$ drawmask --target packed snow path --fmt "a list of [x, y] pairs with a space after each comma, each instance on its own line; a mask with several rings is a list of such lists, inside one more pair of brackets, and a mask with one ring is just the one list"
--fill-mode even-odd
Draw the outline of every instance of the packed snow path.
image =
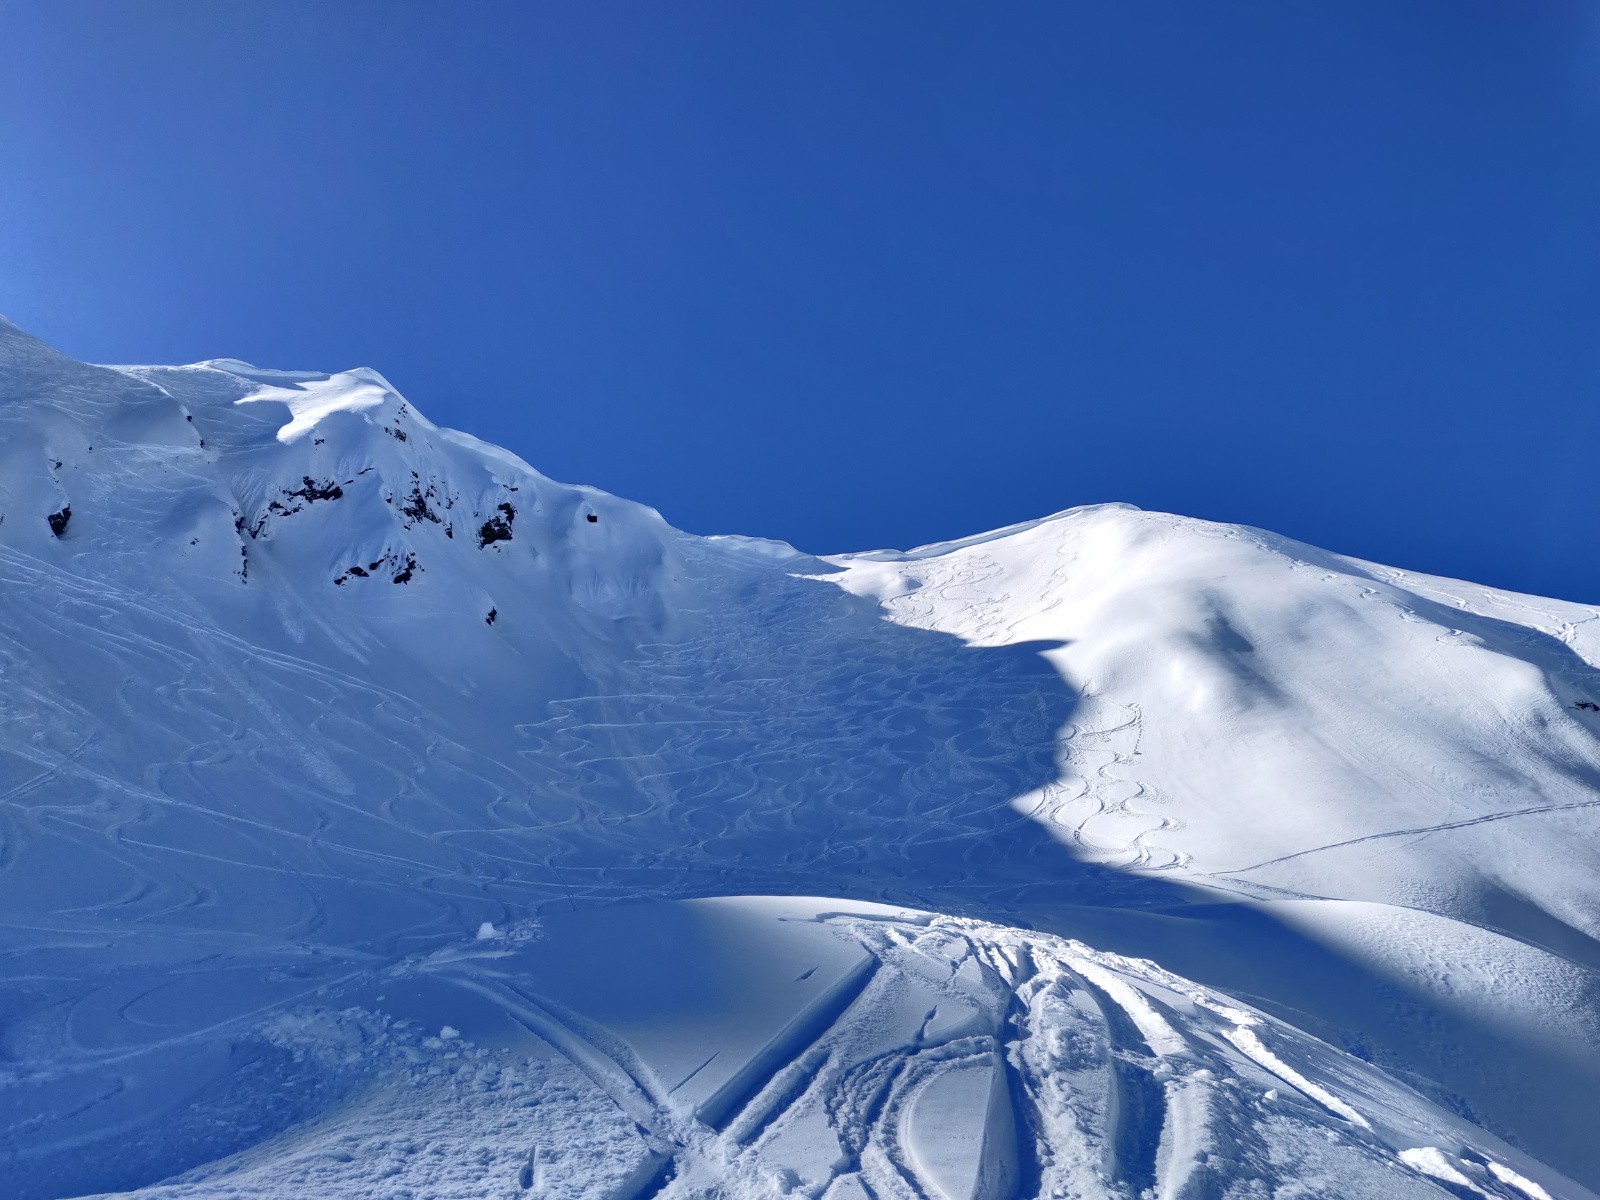
[[[1587, 1195], [1600, 1170], [1586, 1105], [1600, 1090], [1596, 612], [1377, 568], [1251, 531], [1104, 506], [921, 551], [815, 559], [773, 542], [689, 537], [636, 504], [546, 480], [509, 454], [427, 423], [374, 373], [268, 373], [237, 363], [113, 370], [74, 363], [0, 326], [0, 1178], [22, 1199], [141, 1188], [194, 1196], [766, 1195], [931, 1196], [1319, 1194]], [[706, 911], [670, 900], [825, 895], [769, 936], [783, 970], [825, 943], [842, 969], [731, 984], [741, 921], [773, 921], [771, 900]], [[725, 912], [720, 934], [694, 941], [669, 913]], [[964, 970], [977, 1025], [946, 1031]], [[818, 1007], [782, 1016], [792, 986], [814, 988]], [[944, 1019], [904, 997], [945, 994]], [[644, 1006], [608, 1026], [617, 994]], [[706, 981], [669, 1002], [676, 975]]]

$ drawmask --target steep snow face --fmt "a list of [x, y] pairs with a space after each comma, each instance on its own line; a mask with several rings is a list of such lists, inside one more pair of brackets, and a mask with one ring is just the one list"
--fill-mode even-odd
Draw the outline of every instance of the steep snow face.
[[1103, 506], [920, 551], [812, 558], [778, 542], [684, 535], [647, 508], [546, 479], [509, 453], [428, 423], [376, 372], [272, 372], [225, 359], [176, 369], [87, 367], [0, 324], [0, 998], [0, 1175], [20, 1198], [135, 1190], [149, 1196], [639, 1196], [1007, 1197], [1238, 1194], [1585, 1196], [1600, 1176], [1585, 1100], [1600, 1093], [1596, 876], [1600, 711], [1595, 610], [1407, 575], [1243, 529]]
[[73, 363], [8, 326], [0, 330], [0, 426], [4, 439], [4, 543], [98, 578], [129, 580], [150, 588], [152, 573], [169, 574], [201, 603], [232, 614], [255, 604], [241, 588], [255, 571], [262, 591], [319, 596], [332, 584], [354, 598], [322, 620], [414, 619], [420, 612], [469, 614], [481, 621], [500, 599], [532, 609], [560, 607], [598, 630], [619, 619], [652, 624], [662, 620], [675, 533], [652, 511], [590, 489], [556, 485], [508, 453], [422, 419], [375, 371], [334, 374], [263, 371], [229, 360], [178, 368], [105, 368]]

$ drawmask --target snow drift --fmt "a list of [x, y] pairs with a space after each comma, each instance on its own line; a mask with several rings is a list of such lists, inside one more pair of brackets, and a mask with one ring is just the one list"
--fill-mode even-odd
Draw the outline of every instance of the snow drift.
[[1251, 530], [1103, 505], [936, 547], [817, 558], [775, 542], [685, 535], [648, 508], [544, 478], [511, 454], [431, 424], [374, 372], [274, 372], [227, 360], [173, 368], [87, 366], [0, 324], [0, 1180], [19, 1199], [115, 1193], [152, 1197], [687, 1197], [1358, 1196], [1591, 1197], [1600, 1177], [1591, 1109], [1599, 1092], [1600, 612], [1359, 562]]

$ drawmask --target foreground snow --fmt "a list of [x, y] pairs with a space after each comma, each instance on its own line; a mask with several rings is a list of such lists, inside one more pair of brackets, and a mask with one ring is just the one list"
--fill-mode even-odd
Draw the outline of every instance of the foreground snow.
[[1252, 531], [1106, 505], [919, 551], [812, 558], [775, 542], [686, 536], [637, 504], [548, 481], [509, 454], [426, 422], [377, 375], [266, 372], [230, 361], [180, 368], [89, 368], [0, 325], [0, 1096], [0, 1179], [20, 1198], [135, 1192], [141, 1196], [768, 1196], [884, 1197], [1394, 1195], [1584, 1197], [1600, 1180], [1590, 1109], [1599, 1089], [1600, 626], [1592, 609], [1395, 572]]
[[335, 1080], [345, 1099], [314, 1121], [140, 1194], [155, 1197], [407, 1194], [476, 1196], [701, 1194], [988, 1198], [1019, 1193], [1084, 1197], [1215, 1195], [1244, 1180], [1291, 1181], [1301, 1194], [1437, 1196], [1439, 1179], [1481, 1195], [1540, 1196], [1539, 1178], [1563, 1186], [1534, 1162], [1360, 1061], [1238, 1002], [1144, 963], [1094, 951], [1074, 941], [974, 921], [849, 902], [741, 897], [561, 913], [528, 939], [482, 939], [403, 962], [361, 983], [331, 989], [316, 1015], [280, 1018], [258, 1033], [264, 1046], [315, 1059], [320, 1084]]

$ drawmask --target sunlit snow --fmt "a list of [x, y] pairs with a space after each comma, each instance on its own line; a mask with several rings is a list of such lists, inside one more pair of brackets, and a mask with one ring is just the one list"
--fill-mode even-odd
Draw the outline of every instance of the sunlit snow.
[[687, 535], [645, 506], [547, 479], [508, 452], [430, 424], [374, 372], [272, 372], [227, 359], [183, 367], [88, 367], [0, 323], [0, 1194], [7, 1197], [386, 1198], [1013, 1200], [1024, 1197], [1593, 1197], [1600, 1175], [1593, 1111], [1600, 1089], [1600, 612], [1376, 566], [1252, 530], [1106, 504], [928, 548], [813, 557], [769, 540]]

